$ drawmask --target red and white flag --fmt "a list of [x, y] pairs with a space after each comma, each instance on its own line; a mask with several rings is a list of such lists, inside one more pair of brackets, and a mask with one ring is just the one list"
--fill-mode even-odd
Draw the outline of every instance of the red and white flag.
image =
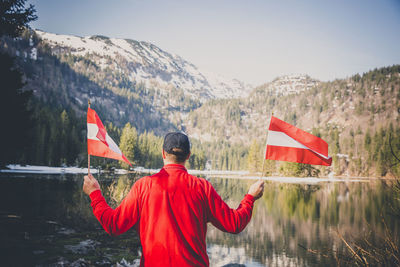
[[96, 112], [92, 109], [88, 107], [87, 118], [87, 132], [88, 154], [90, 155], [103, 157], [115, 159], [124, 161], [132, 166], [128, 159], [125, 157], [119, 148], [107, 133], [105, 128]]
[[328, 144], [323, 140], [292, 125], [272, 116], [269, 128], [267, 142], [267, 146], [265, 158], [267, 159], [285, 161], [309, 164], [331, 166], [332, 158], [328, 154]]

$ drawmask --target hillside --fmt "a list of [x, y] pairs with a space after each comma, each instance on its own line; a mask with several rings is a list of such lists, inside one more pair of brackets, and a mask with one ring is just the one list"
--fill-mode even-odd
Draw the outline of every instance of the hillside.
[[[128, 122], [132, 122], [135, 127], [142, 130], [151, 129], [157, 132], [175, 128], [164, 117], [159, 110], [154, 109], [151, 103], [152, 95], [146, 91], [144, 86], [133, 86], [128, 90], [123, 85], [123, 80], [113, 79], [119, 75], [109, 71], [99, 73], [96, 65], [88, 59], [76, 58], [68, 54], [59, 56], [53, 54], [47, 43], [40, 40], [31, 31], [26, 31], [22, 37], [15, 40], [4, 38], [2, 47], [15, 58], [18, 66], [24, 74], [27, 82], [24, 90], [31, 90], [38, 101], [45, 105], [60, 109], [72, 110], [80, 117], [86, 113], [88, 99], [90, 99], [100, 115], [107, 114], [108, 121], [111, 121], [121, 127]], [[75, 69], [86, 70], [80, 72]], [[102, 82], [95, 82], [102, 78]]]
[[[21, 38], [14, 39], [4, 38], [4, 42], [8, 53], [17, 58], [29, 81], [26, 90], [33, 90], [35, 95], [46, 103], [53, 102], [62, 107], [72, 107], [78, 113], [86, 109], [87, 99], [91, 99], [94, 104], [100, 105], [99, 110], [107, 110], [111, 115], [110, 120], [121, 126], [130, 121], [141, 131], [152, 129], [158, 133], [169, 124], [164, 123], [173, 111], [185, 112], [193, 109], [210, 99], [229, 98], [246, 95], [250, 92], [251, 87], [237, 80], [229, 80], [215, 74], [200, 71], [197, 67], [178, 56], [164, 51], [153, 44], [127, 39], [118, 39], [99, 36], [80, 37], [65, 35], [58, 35], [37, 30], [35, 31], [25, 31]], [[133, 115], [139, 113], [143, 115], [139, 117]]]
[[399, 104], [399, 90], [400, 76], [397, 65], [393, 67], [372, 71], [361, 76], [357, 75], [347, 79], [330, 82], [321, 82], [307, 90], [289, 94], [285, 93], [279, 95], [280, 90], [271, 90], [271, 82], [255, 88], [250, 97], [230, 100], [212, 100], [190, 113], [185, 125], [188, 132], [204, 141], [210, 141], [221, 136], [233, 142], [244, 142], [248, 144], [254, 139], [265, 139], [265, 130], [272, 112], [278, 117], [309, 131], [315, 128], [339, 127], [348, 132], [352, 128], [354, 132], [360, 127], [365, 128], [367, 124], [372, 128], [379, 128], [391, 122], [395, 123], [399, 121], [399, 114], [398, 110]]
[[[316, 83], [314, 87], [290, 93], [283, 93], [278, 90], [271, 90], [271, 83], [256, 87], [249, 97], [231, 100], [214, 100], [191, 112], [184, 121], [187, 132], [205, 142], [216, 142], [222, 139], [228, 142], [249, 147], [254, 140], [261, 148], [265, 142], [267, 125], [272, 114], [307, 131], [319, 135], [327, 141], [330, 146], [330, 153], [333, 157], [336, 174], [363, 175], [386, 175], [388, 168], [377, 172], [377, 161], [382, 162], [388, 158], [378, 159], [381, 148], [385, 150], [384, 156], [388, 157], [388, 133], [396, 131], [399, 137], [400, 107], [400, 65], [378, 69], [366, 73], [361, 76], [357, 74], [347, 79]], [[382, 147], [368, 147], [373, 135], [376, 146], [387, 145]]]

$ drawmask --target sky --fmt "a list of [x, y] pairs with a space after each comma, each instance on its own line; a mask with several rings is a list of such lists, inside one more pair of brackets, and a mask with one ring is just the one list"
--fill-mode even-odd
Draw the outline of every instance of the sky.
[[376, 68], [400, 63], [400, 0], [335, 0], [330, 1], [312, 0], [293, 1], [285, 0], [276, 1], [260, 0], [201, 0], [195, 1], [185, 0], [67, 0], [28, 0], [37, 10], [38, 20], [30, 24], [32, 28], [59, 34], [67, 34], [80, 36], [103, 35], [110, 37], [131, 39], [151, 42], [166, 51], [180, 56], [200, 68], [230, 78], [235, 78], [256, 86], [270, 81], [279, 76], [287, 74], [307, 74], [314, 78], [324, 81], [344, 78]]

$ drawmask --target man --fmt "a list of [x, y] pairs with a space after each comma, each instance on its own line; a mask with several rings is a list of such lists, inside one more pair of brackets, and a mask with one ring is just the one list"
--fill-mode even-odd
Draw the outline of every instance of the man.
[[164, 166], [159, 173], [142, 178], [135, 182], [127, 196], [116, 209], [110, 208], [102, 195], [97, 181], [92, 175], [84, 176], [83, 191], [90, 196], [93, 212], [107, 233], [111, 235], [120, 235], [132, 227], [139, 233], [142, 246], [142, 254], [140, 266], [210, 266], [206, 250], [206, 237], [207, 223], [210, 222], [220, 230], [232, 233], [239, 233], [245, 228], [251, 218], [254, 201], [262, 196], [264, 188], [264, 184], [261, 180], [252, 185], [236, 210], [228, 207], [208, 181], [188, 174], [184, 165], [190, 156], [190, 145], [188, 137], [180, 132], [167, 133], [164, 139], [162, 154], [164, 161]]

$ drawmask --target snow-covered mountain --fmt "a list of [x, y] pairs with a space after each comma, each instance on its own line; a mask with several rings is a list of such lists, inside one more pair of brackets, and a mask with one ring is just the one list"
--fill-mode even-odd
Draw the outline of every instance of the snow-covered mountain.
[[184, 94], [198, 99], [203, 102], [208, 99], [219, 98], [229, 98], [242, 97], [249, 94], [251, 87], [235, 79], [233, 80], [226, 79], [218, 75], [212, 74], [199, 70], [196, 66], [176, 55], [167, 52], [148, 42], [123, 39], [110, 38], [103, 36], [96, 36], [80, 37], [76, 36], [55, 34], [36, 30], [37, 35], [50, 46], [52, 53], [60, 55], [66, 53], [76, 56], [88, 57], [103, 71], [108, 69], [119, 72], [129, 79], [129, 81], [137, 84], [142, 83], [147, 87], [151, 87], [163, 90], [167, 90], [172, 86], [178, 89], [182, 89]]
[[319, 84], [319, 81], [311, 78], [307, 75], [303, 74], [293, 74], [281, 76], [275, 79], [271, 82], [264, 85], [268, 91], [272, 91], [276, 95], [282, 95], [297, 94], [304, 91], [308, 90]]

